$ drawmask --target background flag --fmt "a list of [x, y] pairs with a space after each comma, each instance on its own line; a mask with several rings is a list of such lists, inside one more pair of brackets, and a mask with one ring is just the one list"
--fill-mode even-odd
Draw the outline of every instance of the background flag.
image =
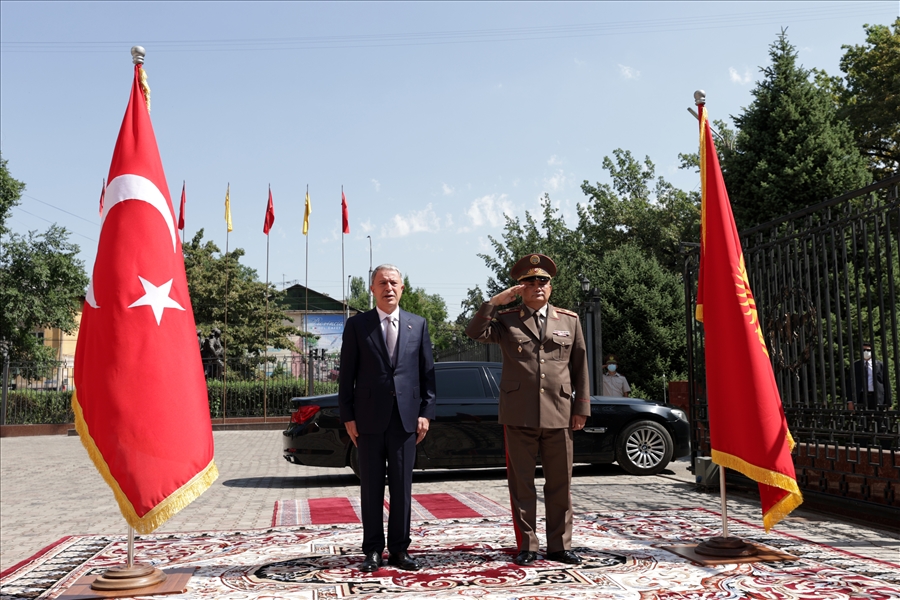
[[229, 183], [226, 190], [225, 205], [225, 218], [227, 225], [227, 232], [233, 231], [233, 227], [232, 222], [230, 206], [230, 183]]
[[83, 311], [75, 355], [75, 393], [72, 398], [76, 429], [94, 464], [113, 492], [125, 520], [139, 533], [150, 533], [204, 492], [217, 477], [207, 393], [185, 273], [182, 247], [177, 238], [174, 212], [140, 80], [141, 66], [136, 66], [131, 95], [112, 158], [97, 253]]
[[268, 203], [263, 228], [264, 234], [268, 235], [271, 228], [274, 222], [275, 218], [273, 200], [271, 189], [269, 186]]
[[184, 221], [185, 213], [186, 194], [185, 191], [185, 182], [183, 182], [183, 187], [181, 195], [178, 225], [178, 230], [184, 230], [185, 224], [185, 219]]
[[106, 188], [106, 179], [104, 178], [99, 201], [99, 213], [102, 217], [105, 198]]
[[704, 323], [709, 425], [713, 462], [738, 471], [759, 483], [764, 526], [767, 531], [802, 503], [791, 455], [794, 443], [788, 428], [750, 287], [739, 238], [721, 171], [705, 107], [700, 104], [700, 152], [702, 195], [701, 222], [701, 256], [697, 302], [697, 319]]
[[309, 222], [309, 217], [311, 213], [311, 205], [310, 196], [307, 190], [305, 198], [305, 209], [303, 227], [303, 234], [308, 236]]
[[343, 234], [350, 234], [349, 217], [348, 206], [344, 192], [342, 190], [342, 218]]

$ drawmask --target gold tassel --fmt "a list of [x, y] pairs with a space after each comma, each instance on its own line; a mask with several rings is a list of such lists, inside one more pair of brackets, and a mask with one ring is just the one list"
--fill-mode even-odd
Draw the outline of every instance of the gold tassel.
[[140, 76], [140, 83], [144, 96], [146, 105], [148, 112], [150, 112], [151, 106], [151, 93], [148, 82], [147, 75], [145, 69], [141, 66], [139, 66]]
[[218, 477], [217, 468], [213, 460], [199, 473], [142, 517], [138, 515], [116, 480], [112, 475], [106, 462], [91, 436], [75, 391], [72, 396], [72, 408], [75, 415], [75, 426], [80, 438], [92, 461], [102, 477], [112, 490], [121, 512], [126, 521], [138, 534], [149, 534], [202, 494]]

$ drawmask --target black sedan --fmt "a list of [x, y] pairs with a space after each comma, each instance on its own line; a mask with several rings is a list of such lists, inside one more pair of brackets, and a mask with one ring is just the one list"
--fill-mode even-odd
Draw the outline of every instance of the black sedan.
[[[502, 424], [498, 424], [498, 405], [501, 364], [485, 362], [444, 362], [435, 364], [436, 380], [436, 415], [424, 440], [417, 446], [416, 469], [506, 467]], [[687, 416], [678, 408], [641, 399], [592, 396], [591, 413], [583, 430], [574, 432], [574, 462], [597, 464], [616, 462], [630, 474], [651, 475], [661, 472], [671, 460], [690, 454], [690, 434]], [[283, 433], [283, 457], [294, 464], [337, 468], [350, 466], [358, 476], [358, 454], [340, 421], [337, 394], [292, 398], [294, 406], [291, 422]]]

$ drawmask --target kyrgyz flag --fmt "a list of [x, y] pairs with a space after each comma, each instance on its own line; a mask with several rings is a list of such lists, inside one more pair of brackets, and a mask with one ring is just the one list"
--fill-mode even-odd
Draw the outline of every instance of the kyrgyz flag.
[[264, 220], [264, 225], [263, 230], [264, 234], [268, 235], [271, 228], [274, 223], [275, 219], [273, 200], [271, 189], [269, 186], [268, 201], [267, 208]]
[[97, 254], [81, 322], [75, 358], [75, 392], [72, 399], [77, 431], [95, 466], [112, 489], [125, 520], [140, 533], [150, 533], [204, 492], [218, 476], [213, 458], [214, 450], [206, 387], [187, 284], [181, 246], [176, 233], [175, 216], [141, 83], [141, 67], [136, 65], [130, 100], [123, 120], [110, 167]]
[[700, 153], [702, 190], [701, 253], [696, 318], [704, 323], [709, 424], [713, 462], [738, 471], [759, 483], [764, 526], [767, 531], [802, 503], [791, 455], [794, 443], [788, 428], [765, 342], [761, 330], [738, 235], [704, 106], [700, 104]]
[[342, 230], [344, 234], [350, 234], [349, 215], [348, 206], [344, 192], [342, 191]]

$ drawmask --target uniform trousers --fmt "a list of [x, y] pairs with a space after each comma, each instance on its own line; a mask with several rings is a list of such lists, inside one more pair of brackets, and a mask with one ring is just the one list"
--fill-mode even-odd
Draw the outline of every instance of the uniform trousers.
[[384, 480], [387, 473], [390, 504], [388, 525], [387, 548], [391, 554], [407, 551], [411, 542], [410, 531], [412, 476], [416, 455], [416, 432], [405, 432], [395, 400], [388, 427], [384, 432], [376, 434], [360, 434], [357, 440], [359, 457], [361, 493], [360, 499], [363, 528], [362, 553], [383, 552], [385, 545], [383, 514], [384, 506]]
[[548, 552], [557, 552], [571, 549], [573, 514], [570, 494], [573, 444], [571, 430], [505, 426], [505, 434], [508, 483], [518, 550], [538, 552], [540, 546], [536, 533], [536, 518], [537, 500], [534, 480], [538, 454], [540, 454], [545, 484], [543, 489], [545, 503]]

